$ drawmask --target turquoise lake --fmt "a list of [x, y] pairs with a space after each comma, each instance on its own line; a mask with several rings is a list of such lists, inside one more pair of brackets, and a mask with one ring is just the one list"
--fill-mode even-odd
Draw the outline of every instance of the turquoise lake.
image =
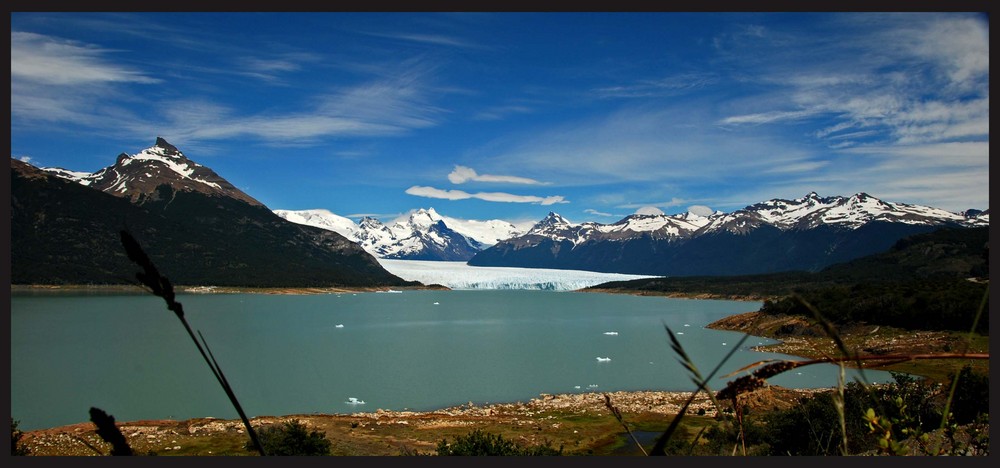
[[[705, 324], [726, 316], [759, 309], [759, 302], [675, 299], [588, 293], [514, 290], [489, 290], [311, 295], [219, 294], [180, 294], [191, 328], [202, 333], [248, 416], [372, 412], [378, 409], [425, 411], [459, 405], [526, 401], [541, 394], [638, 390], [691, 391], [695, 386], [671, 349], [664, 325], [671, 328], [703, 374], [708, 374], [744, 336], [740, 333], [704, 329]], [[162, 299], [149, 295], [60, 294], [56, 295], [16, 295], [11, 298], [11, 415], [23, 431], [89, 421], [89, 407], [99, 407], [121, 422], [145, 419], [239, 418], [176, 316], [165, 308]], [[833, 387], [840, 373], [836, 365], [808, 366], [769, 380], [774, 384], [792, 387]], [[749, 347], [772, 342], [751, 336], [716, 375], [722, 376], [753, 362], [788, 356], [750, 351]], [[888, 372], [864, 371], [866, 382], [890, 381]], [[713, 379], [712, 388], [718, 390], [734, 377]], [[860, 374], [848, 371], [848, 380]], [[351, 404], [350, 397], [365, 403]]]

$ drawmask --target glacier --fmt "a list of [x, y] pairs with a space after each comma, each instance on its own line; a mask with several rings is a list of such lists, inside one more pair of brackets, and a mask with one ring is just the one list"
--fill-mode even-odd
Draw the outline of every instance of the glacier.
[[426, 285], [439, 284], [455, 290], [531, 290], [572, 291], [611, 281], [620, 281], [652, 277], [654, 276], [594, 272], [590, 271], [507, 267], [491, 267], [471, 266], [459, 261], [435, 261], [390, 259], [378, 258], [379, 263], [389, 272], [405, 280], [418, 281]]

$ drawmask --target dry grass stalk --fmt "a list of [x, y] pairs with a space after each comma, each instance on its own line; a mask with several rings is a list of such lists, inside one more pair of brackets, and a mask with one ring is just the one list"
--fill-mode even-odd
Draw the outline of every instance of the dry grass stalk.
[[164, 299], [169, 310], [173, 311], [181, 322], [232, 403], [237, 411], [254, 446], [262, 456], [266, 455], [264, 450], [255, 432], [218, 364], [213, 357], [206, 353], [207, 345], [200, 333], [201, 343], [196, 337], [185, 317], [182, 304], [176, 301], [173, 287], [168, 278], [160, 274], [156, 267], [135, 239], [126, 230], [120, 231], [121, 241], [129, 259], [141, 267], [143, 271], [135, 273], [136, 278], [155, 295]]

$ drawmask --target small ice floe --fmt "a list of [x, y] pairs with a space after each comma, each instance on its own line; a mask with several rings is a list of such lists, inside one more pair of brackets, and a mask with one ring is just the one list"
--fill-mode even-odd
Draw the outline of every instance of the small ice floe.
[[690, 327], [690, 325], [689, 324], [685, 324], [682, 326], [686, 327]]
[[595, 359], [599, 362], [610, 362], [612, 358], [608, 357], [598, 357]]
[[685, 333], [683, 332], [676, 332], [677, 335], [682, 335]]
[[605, 335], [613, 336], [617, 336], [619, 333], [616, 331], [609, 331], [602, 333]]
[[438, 305], [441, 303], [437, 302], [433, 302], [433, 305]]
[[354, 405], [358, 405], [365, 404], [365, 401], [359, 399], [354, 397], [349, 397], [347, 401], [345, 403]]
[[335, 325], [335, 328], [344, 328], [344, 325], [342, 324], [339, 324]]
[[596, 384], [592, 384], [588, 385], [588, 388], [596, 388], [599, 386]]
[[573, 387], [576, 389], [580, 389], [582, 387], [578, 385], [577, 385]]

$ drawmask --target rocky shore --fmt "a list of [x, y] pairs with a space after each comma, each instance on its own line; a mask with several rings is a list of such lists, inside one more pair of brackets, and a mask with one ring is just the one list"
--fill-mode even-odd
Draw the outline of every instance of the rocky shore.
[[[256, 427], [297, 420], [311, 430], [322, 431], [342, 455], [399, 455], [409, 452], [431, 453], [442, 438], [466, 433], [475, 429], [516, 434], [511, 437], [528, 444], [550, 441], [579, 451], [609, 443], [624, 432], [606, 405], [605, 394], [627, 420], [641, 421], [660, 420], [664, 427], [690, 396], [691, 392], [622, 391], [609, 393], [543, 394], [526, 402], [502, 403], [483, 405], [470, 404], [426, 412], [376, 410], [347, 414], [310, 414], [255, 417], [250, 422]], [[117, 422], [118, 426], [136, 453], [164, 455], [253, 455], [242, 447], [246, 440], [244, 427], [239, 419], [194, 418], [186, 420], [152, 420]], [[22, 441], [33, 456], [95, 456], [110, 453], [110, 446], [97, 435], [93, 423], [85, 423], [25, 432]], [[779, 387], [770, 387], [756, 392], [748, 405], [771, 408], [787, 408], [800, 398], [822, 390], [798, 390]], [[707, 394], [701, 393], [687, 409], [689, 415], [711, 418], [717, 413]]]

